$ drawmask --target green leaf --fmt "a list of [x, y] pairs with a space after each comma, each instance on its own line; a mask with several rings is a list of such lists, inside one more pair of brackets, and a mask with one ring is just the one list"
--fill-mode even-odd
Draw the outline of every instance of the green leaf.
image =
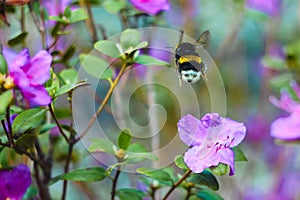
[[107, 55], [114, 58], [119, 58], [120, 56], [120, 52], [116, 45], [113, 41], [105, 40], [101, 40], [99, 41], [94, 44], [94, 48], [99, 51], [106, 55]]
[[128, 157], [127, 158], [126, 163], [129, 164], [143, 162], [145, 159], [156, 160], [154, 161], [158, 160], [158, 157], [152, 153], [147, 152], [146, 148], [141, 144], [137, 143], [132, 143], [134, 144], [130, 144], [129, 148], [128, 146], [127, 153], [126, 151]]
[[33, 199], [37, 197], [38, 193], [38, 189], [32, 185], [26, 190], [26, 192], [23, 197], [22, 199]]
[[281, 88], [288, 87], [290, 83], [291, 80], [293, 80], [293, 76], [289, 73], [283, 73], [285, 74], [281, 74], [277, 76], [273, 77], [270, 79], [270, 83], [271, 87], [279, 91]]
[[126, 3], [126, 1], [122, 0], [106, 0], [103, 4], [104, 9], [108, 12], [113, 14], [118, 13], [121, 9], [125, 7]]
[[283, 59], [278, 58], [269, 56], [265, 56], [262, 61], [264, 66], [268, 68], [280, 70], [282, 70], [286, 69], [285, 62]]
[[60, 175], [55, 177], [50, 181], [49, 185], [51, 185], [60, 180], [67, 180], [76, 181], [91, 182], [100, 181], [104, 179], [106, 176], [106, 171], [104, 168], [98, 167], [89, 167], [91, 168], [77, 169], [75, 170], [65, 174]]
[[63, 69], [59, 75], [61, 77], [65, 84], [70, 85], [75, 84], [77, 83], [79, 78], [78, 77], [77, 71], [74, 69], [64, 69], [64, 71]]
[[266, 21], [270, 18], [269, 16], [262, 12], [251, 9], [246, 9], [246, 10], [245, 14], [247, 18], [254, 20], [255, 20], [261, 23], [261, 22]]
[[51, 97], [53, 98], [54, 97], [56, 93], [59, 88], [59, 81], [56, 75], [53, 71], [51, 67], [50, 69], [51, 76], [50, 78], [45, 84], [46, 89]]
[[132, 145], [131, 143], [127, 149], [128, 152], [140, 153], [141, 152], [147, 152], [146, 148], [141, 144], [139, 143], [132, 143]]
[[214, 167], [210, 167], [210, 168], [213, 173], [214, 174], [220, 176], [222, 176], [226, 174], [228, 169], [228, 166], [225, 164], [222, 163], [218, 164], [218, 165]]
[[0, 114], [1, 114], [5, 113], [6, 109], [9, 105], [13, 98], [12, 90], [10, 90], [3, 92], [0, 96]]
[[141, 200], [147, 195], [144, 192], [136, 189], [130, 188], [124, 188], [116, 190], [116, 194], [120, 199], [121, 200]]
[[11, 46], [15, 46], [21, 44], [25, 41], [28, 34], [27, 32], [18, 32], [14, 34], [10, 37], [12, 38], [8, 40], [8, 45]]
[[176, 157], [175, 155], [175, 160], [174, 161], [176, 165], [177, 166], [181, 169], [183, 169], [187, 170], [188, 168], [184, 161], [183, 156], [184, 155], [177, 155]]
[[129, 129], [123, 129], [120, 133], [118, 139], [118, 146], [120, 149], [127, 150], [127, 149], [129, 146], [131, 141], [132, 135]]
[[1, 53], [0, 55], [0, 74], [6, 74], [7, 72], [8, 67], [7, 69], [7, 63], [3, 55]]
[[204, 185], [215, 191], [217, 191], [219, 189], [219, 185], [217, 180], [214, 175], [209, 172], [210, 171], [205, 170], [201, 173], [196, 174], [194, 173], [187, 179], [188, 181], [198, 185]]
[[14, 120], [12, 126], [13, 133], [23, 133], [30, 129], [36, 128], [37, 127], [41, 125], [45, 118], [45, 114], [46, 110], [38, 108], [34, 108], [32, 109], [26, 110], [18, 114], [16, 118]]
[[127, 158], [126, 163], [131, 163], [129, 164], [141, 162], [145, 160], [146, 159], [154, 160], [157, 161], [158, 159], [158, 157], [152, 153], [146, 152], [142, 153], [127, 153], [128, 157]]
[[238, 147], [234, 147], [233, 149], [234, 153], [234, 161], [247, 161], [247, 159], [245, 155], [242, 150]]
[[106, 79], [111, 78], [113, 74], [112, 69], [108, 67], [109, 65], [102, 59], [98, 57], [92, 56], [94, 55], [81, 54], [80, 57], [80, 61], [83, 67], [86, 71], [86, 72], [95, 77], [101, 79]]
[[115, 155], [113, 154], [115, 154], [114, 148], [115, 150], [116, 148], [113, 143], [106, 139], [98, 138], [93, 138], [95, 139], [91, 139], [91, 144], [88, 148], [88, 151], [91, 152], [105, 152], [111, 154]]
[[[61, 60], [62, 62], [66, 62], [70, 59], [71, 59], [74, 54], [75, 54], [76, 50], [76, 46], [77, 45], [73, 44], [69, 46], [62, 56]], [[71, 33], [69, 31], [65, 31], [61, 32], [59, 31], [55, 33], [58, 35], [66, 35]]]
[[147, 45], [148, 47], [148, 42], [147, 41], [143, 41], [134, 47], [136, 48], [134, 49], [141, 49], [146, 47]]
[[[65, 24], [67, 23], [66, 19], [61, 18], [63, 17], [57, 16], [49, 16], [49, 20], [55, 21]], [[56, 32], [52, 34], [57, 34], [57, 32]]]
[[141, 39], [139, 31], [138, 31], [134, 29], [126, 29], [126, 30], [122, 32], [120, 38], [120, 42], [122, 47], [125, 51], [125, 52], [129, 53], [134, 50], [137, 45], [139, 44]]
[[223, 199], [220, 195], [215, 192], [208, 189], [202, 189], [195, 195], [198, 197], [202, 200], [223, 200]]
[[168, 173], [161, 170], [155, 170], [147, 168], [145, 168], [141, 167], [143, 168], [138, 168], [136, 171], [141, 174], [143, 174], [147, 176], [157, 180], [168, 181], [172, 181], [172, 179], [170, 175]]
[[74, 23], [84, 20], [88, 18], [88, 16], [85, 11], [81, 8], [78, 9], [72, 12], [70, 17], [69, 20], [70, 18], [70, 23]]
[[151, 56], [145, 55], [139, 55], [135, 61], [137, 63], [144, 65], [159, 66], [170, 66], [170, 63], [163, 61], [157, 59]]
[[59, 96], [64, 94], [79, 87], [84, 87], [89, 85], [90, 84], [85, 81], [81, 81], [77, 83], [72, 85], [64, 85], [57, 90], [56, 96]]
[[67, 6], [64, 11], [63, 15], [67, 18], [70, 18], [71, 14], [71, 10], [69, 6]]
[[[29, 149], [33, 150], [33, 147], [35, 139], [35, 135], [31, 133], [29, 134], [25, 133], [27, 134], [23, 134], [20, 138], [18, 138], [16, 142], [17, 146], [21, 148], [26, 150]], [[19, 152], [17, 151], [18, 153], [23, 154], [23, 152]]]

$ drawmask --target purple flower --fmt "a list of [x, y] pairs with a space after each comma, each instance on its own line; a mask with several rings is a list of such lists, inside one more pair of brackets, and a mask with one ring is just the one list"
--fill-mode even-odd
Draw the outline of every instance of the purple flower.
[[246, 127], [241, 123], [232, 120], [228, 118], [224, 118], [220, 116], [216, 113], [209, 113], [205, 115], [200, 120], [191, 115], [184, 116], [178, 123], [178, 129], [179, 135], [182, 141], [192, 147], [184, 154], [184, 160], [187, 165], [193, 172], [197, 173], [201, 173], [204, 169], [212, 166], [216, 166], [220, 163], [226, 164], [230, 166], [230, 175], [234, 175], [234, 153], [230, 148], [236, 146], [241, 142], [245, 136], [246, 131]]
[[157, 14], [161, 11], [165, 10], [169, 10], [170, 8], [170, 4], [168, 0], [129, 0], [130, 3], [137, 9], [141, 11], [152, 15], [156, 15]]
[[43, 85], [50, 77], [50, 65], [52, 61], [51, 55], [47, 52], [43, 50], [38, 52], [33, 58], [30, 58], [29, 51], [28, 49], [25, 49], [19, 54], [10, 62], [11, 58], [7, 58], [8, 62], [9, 74], [8, 78], [10, 78], [16, 86], [20, 89], [25, 100], [29, 102], [31, 106], [43, 106], [47, 105], [51, 102], [51, 98]]
[[300, 112], [298, 111], [294, 111], [296, 112], [292, 112], [289, 116], [285, 117], [281, 117], [275, 120], [271, 125], [271, 131], [270, 135], [275, 138], [283, 140], [293, 140], [300, 139]]
[[[277, 119], [271, 124], [271, 128], [270, 135], [275, 138], [283, 140], [291, 140], [300, 139], [300, 103], [292, 99], [291, 95], [286, 91], [282, 91], [281, 96], [279, 101], [276, 97], [272, 96], [270, 98], [271, 103], [277, 107], [290, 113], [290, 115], [286, 117], [281, 117]], [[291, 86], [298, 97], [300, 100], [300, 88], [296, 82], [291, 82]]]
[[46, 9], [47, 10], [49, 15], [52, 16], [58, 16], [58, 15], [63, 13], [65, 9], [72, 1], [73, 0], [42, 0], [42, 4]]
[[2, 199], [21, 200], [25, 193], [27, 189], [31, 184], [31, 174], [29, 169], [25, 164], [21, 164], [9, 170], [7, 169], [0, 169], [0, 199]]
[[248, 8], [252, 9], [257, 10], [271, 16], [276, 15], [280, 12], [281, 6], [281, 0], [247, 0], [246, 4]]

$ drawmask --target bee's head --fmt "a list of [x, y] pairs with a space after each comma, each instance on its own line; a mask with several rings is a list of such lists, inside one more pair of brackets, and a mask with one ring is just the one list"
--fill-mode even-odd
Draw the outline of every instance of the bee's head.
[[179, 44], [175, 51], [176, 54], [179, 55], [183, 55], [192, 54], [196, 52], [195, 46], [194, 45], [190, 43], [185, 42], [180, 44]]

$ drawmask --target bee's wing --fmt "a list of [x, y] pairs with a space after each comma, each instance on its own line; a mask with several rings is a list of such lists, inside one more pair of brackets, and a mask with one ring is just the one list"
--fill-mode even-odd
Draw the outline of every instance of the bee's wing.
[[180, 32], [179, 40], [177, 45], [176, 48], [182, 43], [183, 35], [184, 35], [184, 31], [182, 29]]
[[200, 35], [196, 41], [195, 45], [198, 46], [206, 47], [208, 44], [210, 38], [210, 34], [209, 30], [204, 31], [201, 35]]

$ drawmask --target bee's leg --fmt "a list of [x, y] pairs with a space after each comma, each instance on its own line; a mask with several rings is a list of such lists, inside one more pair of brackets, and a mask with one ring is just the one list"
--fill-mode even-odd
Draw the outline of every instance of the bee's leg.
[[176, 65], [175, 64], [176, 68], [176, 72], [178, 73], [179, 85], [181, 88], [182, 84], [182, 79], [181, 74], [180, 74], [178, 69], [178, 65], [175, 59]]
[[206, 64], [204, 64], [202, 69], [201, 70], [201, 74], [202, 78], [206, 81], [208, 81], [206, 74], [206, 72], [207, 68], [208, 68]]

